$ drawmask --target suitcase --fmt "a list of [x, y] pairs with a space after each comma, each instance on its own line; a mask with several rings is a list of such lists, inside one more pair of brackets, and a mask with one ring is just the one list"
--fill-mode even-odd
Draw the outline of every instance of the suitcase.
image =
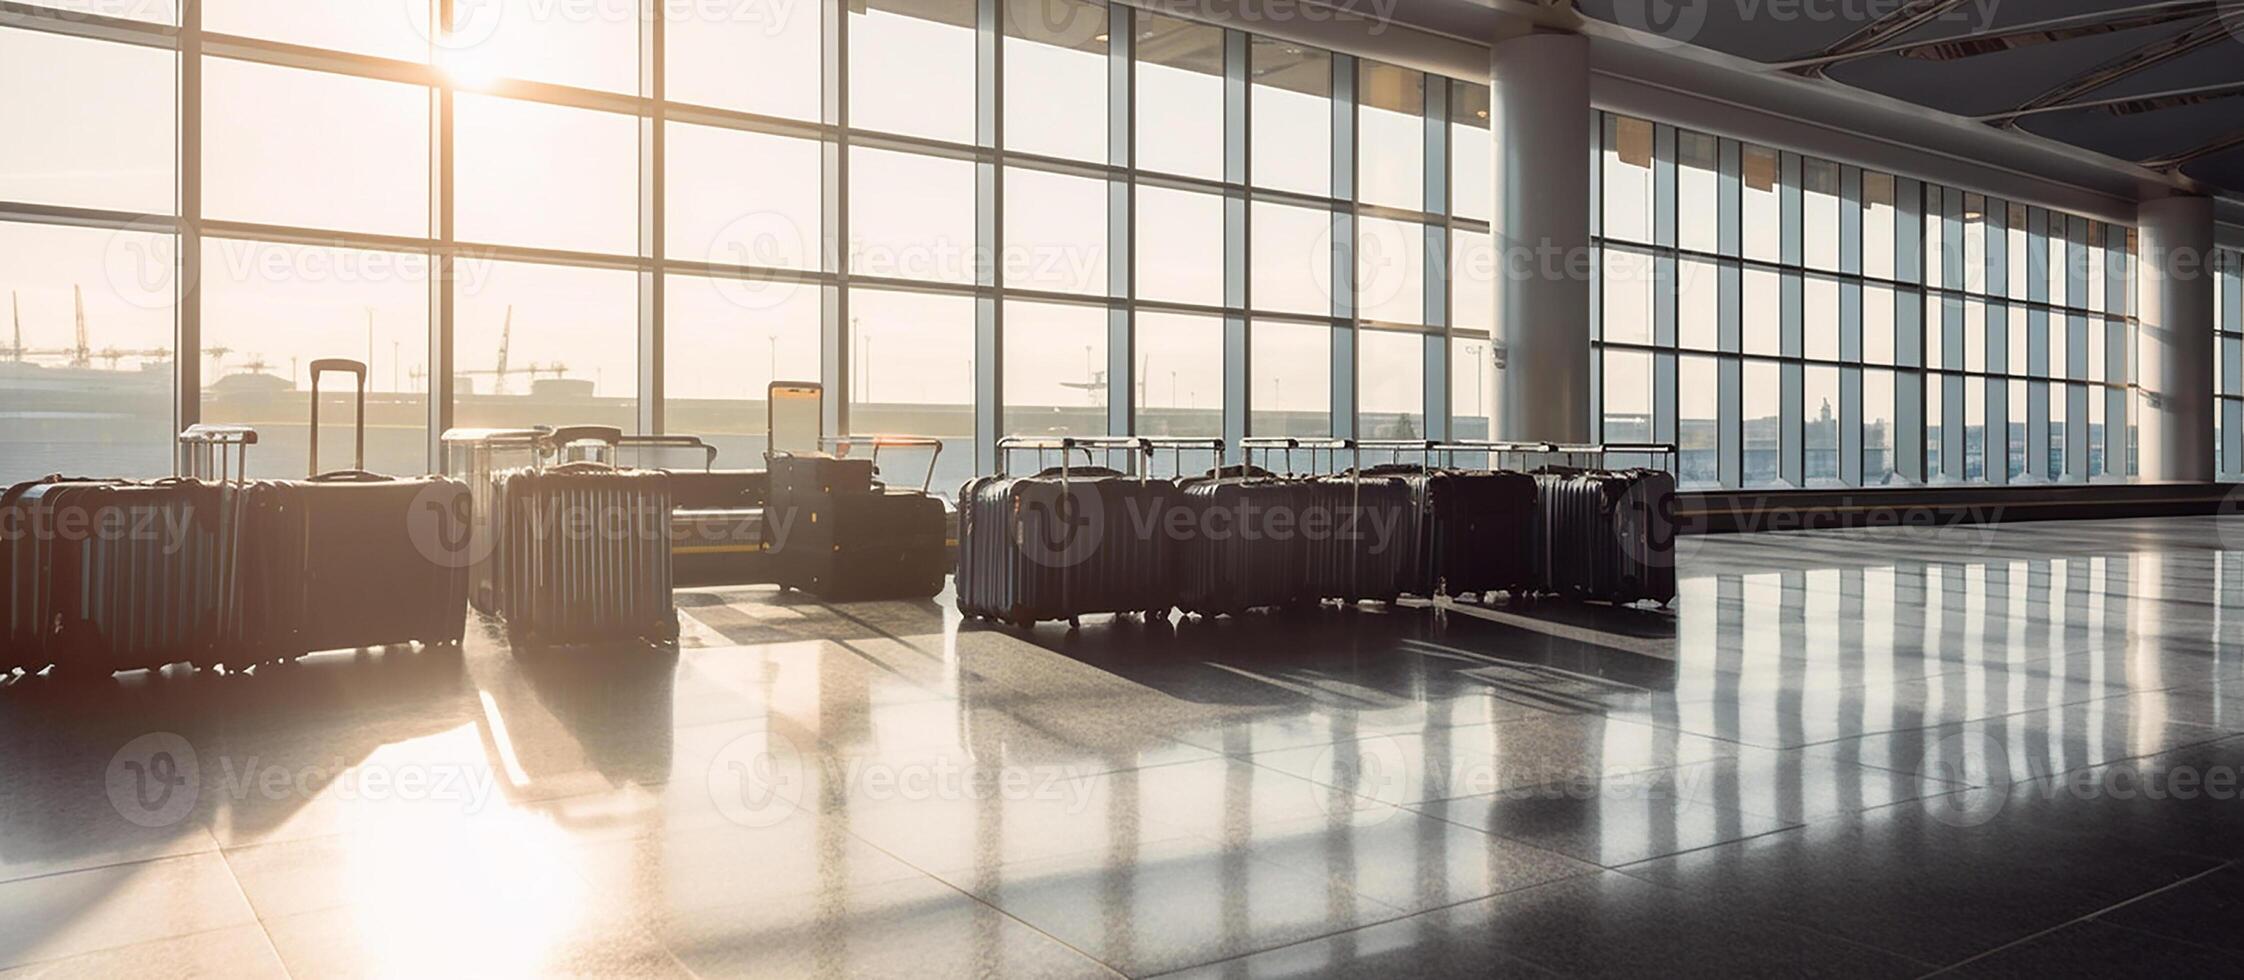
[[1536, 517], [1537, 481], [1533, 476], [1513, 472], [1435, 469], [1406, 465], [1388, 465], [1369, 468], [1367, 474], [1401, 479], [1412, 491], [1415, 531], [1409, 535], [1407, 592], [1421, 596], [1474, 594], [1495, 591], [1525, 591], [1538, 583], [1537, 568], [1532, 556]]
[[1350, 604], [1366, 599], [1390, 602], [1413, 587], [1415, 501], [1410, 484], [1399, 478], [1338, 476], [1312, 478], [1314, 522], [1301, 525], [1305, 552], [1307, 591], [1317, 599], [1337, 599]]
[[1181, 482], [1179, 490], [1192, 530], [1177, 549], [1177, 607], [1195, 616], [1234, 615], [1254, 609], [1296, 606], [1315, 601], [1308, 589], [1305, 548], [1299, 533], [1276, 533], [1267, 516], [1274, 511], [1288, 511], [1297, 518], [1312, 506], [1316, 492], [1310, 483], [1264, 476], [1222, 476], [1214, 474]]
[[564, 644], [633, 639], [665, 644], [676, 639], [678, 627], [673, 595], [669, 476], [655, 471], [619, 470], [605, 463], [571, 462], [548, 469], [520, 469], [499, 473], [493, 524], [494, 600], [512, 635], [520, 641]]
[[1165, 619], [1174, 602], [1169, 514], [1183, 503], [1173, 482], [1145, 480], [1103, 467], [1069, 467], [1022, 477], [982, 477], [968, 482], [960, 491], [959, 539], [956, 589], [958, 609], [967, 616], [988, 618], [1025, 627], [1042, 620], [1076, 620], [1083, 614], [1132, 612]]
[[890, 489], [876, 484], [871, 460], [775, 453], [770, 462], [771, 495], [762, 529], [776, 582], [831, 601], [930, 598], [941, 592], [947, 568], [944, 506], [941, 500], [920, 491]]
[[[458, 643], [463, 637], [467, 602], [471, 500], [465, 483], [440, 477], [393, 478], [363, 470], [365, 366], [352, 360], [324, 359], [311, 364], [310, 478], [300, 481], [261, 481], [252, 487], [245, 531], [244, 644], [284, 660], [315, 651], [364, 648], [415, 642], [430, 645]], [[351, 469], [318, 474], [320, 379], [326, 373], [350, 373], [356, 382], [355, 463]]]
[[1672, 522], [1673, 476], [1661, 470], [1606, 471], [1553, 468], [1536, 474], [1541, 493], [1536, 545], [1545, 590], [1563, 596], [1623, 603], [1651, 600], [1664, 604], [1673, 600], [1676, 593]]
[[33, 533], [19, 543], [13, 592], [29, 599], [19, 608], [33, 635], [29, 652], [10, 656], [23, 666], [51, 664], [66, 672], [104, 673], [162, 667], [172, 663], [237, 664], [236, 654], [220, 645], [233, 619], [233, 580], [238, 567], [244, 491], [241, 485], [172, 478], [151, 483], [45, 483], [21, 489], [15, 505], [25, 511]]
[[770, 475], [764, 470], [727, 470], [705, 471], [663, 470], [670, 476], [674, 508], [682, 510], [724, 510], [762, 507], [766, 505], [770, 489]]
[[44, 639], [40, 623], [53, 623], [53, 581], [38, 571], [41, 554], [35, 539], [52, 536], [53, 526], [37, 515], [23, 496], [33, 488], [59, 484], [112, 484], [126, 481], [56, 475], [18, 483], [0, 492], [0, 676], [19, 669], [34, 674], [50, 664], [44, 657]]

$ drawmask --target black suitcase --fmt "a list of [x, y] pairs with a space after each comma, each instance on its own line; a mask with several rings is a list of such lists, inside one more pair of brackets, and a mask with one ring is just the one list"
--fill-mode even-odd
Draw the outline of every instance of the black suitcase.
[[32, 533], [18, 543], [11, 593], [26, 600], [19, 615], [29, 628], [29, 650], [9, 657], [27, 668], [49, 664], [68, 672], [100, 673], [159, 668], [172, 663], [233, 663], [220, 641], [229, 634], [235, 608], [233, 582], [238, 567], [244, 491], [240, 485], [174, 478], [148, 483], [45, 483], [22, 488], [14, 505], [26, 514]]
[[960, 493], [957, 606], [967, 616], [989, 618], [1025, 627], [1042, 620], [1075, 620], [1088, 613], [1140, 613], [1152, 618], [1165, 618], [1174, 603], [1169, 515], [1182, 501], [1173, 482], [1132, 477], [1107, 467], [1052, 468], [1028, 477], [981, 477], [966, 483]]
[[127, 482], [57, 474], [15, 484], [0, 493], [0, 676], [19, 669], [31, 674], [46, 668], [42, 624], [52, 627], [54, 582], [39, 571], [42, 554], [34, 539], [55, 533], [51, 515], [40, 514], [23, 498], [30, 489], [58, 484], [111, 484]]
[[1525, 591], [1539, 581], [1532, 555], [1536, 517], [1537, 483], [1535, 477], [1514, 472], [1439, 469], [1394, 464], [1369, 468], [1367, 474], [1400, 478], [1411, 488], [1415, 531], [1410, 536], [1408, 592], [1421, 596], [1474, 594], [1495, 591]]
[[[324, 359], [311, 364], [310, 478], [300, 481], [261, 481], [253, 486], [245, 529], [244, 632], [241, 643], [280, 660], [316, 651], [361, 648], [416, 642], [429, 645], [458, 643], [463, 637], [468, 587], [470, 500], [466, 484], [441, 477], [393, 478], [363, 470], [365, 366], [352, 360]], [[353, 469], [318, 474], [320, 376], [331, 372], [350, 373], [356, 382], [355, 461]]]
[[677, 638], [677, 620], [673, 596], [669, 476], [655, 471], [620, 470], [598, 462], [572, 462], [546, 469], [517, 469], [494, 476], [499, 482], [493, 525], [495, 602], [512, 635], [529, 642], [574, 643], [635, 639], [664, 644]]
[[1191, 529], [1177, 549], [1177, 608], [1194, 615], [1234, 615], [1255, 609], [1298, 606], [1316, 601], [1308, 590], [1306, 549], [1299, 533], [1282, 532], [1270, 514], [1284, 512], [1289, 525], [1312, 506], [1316, 491], [1306, 482], [1263, 476], [1210, 476], [1181, 481], [1179, 490]]
[[673, 506], [681, 510], [725, 510], [762, 507], [766, 505], [770, 489], [769, 473], [762, 470], [720, 470], [708, 471], [664, 470], [671, 478]]
[[1309, 480], [1314, 497], [1311, 523], [1302, 523], [1308, 593], [1318, 599], [1338, 599], [1350, 604], [1366, 599], [1390, 602], [1402, 594], [1413, 591], [1416, 523], [1414, 494], [1407, 481], [1393, 477], [1336, 475]]
[[941, 592], [948, 569], [945, 511], [941, 500], [919, 491], [889, 489], [875, 482], [871, 460], [775, 453], [770, 460], [771, 498], [765, 509], [763, 533], [776, 582], [831, 601], [931, 598]]
[[1561, 596], [1626, 603], [1650, 600], [1665, 604], [1676, 596], [1673, 554], [1672, 500], [1674, 489], [1672, 474], [1651, 470], [1603, 471], [1552, 467], [1536, 475], [1542, 497], [1535, 543], [1545, 589]]

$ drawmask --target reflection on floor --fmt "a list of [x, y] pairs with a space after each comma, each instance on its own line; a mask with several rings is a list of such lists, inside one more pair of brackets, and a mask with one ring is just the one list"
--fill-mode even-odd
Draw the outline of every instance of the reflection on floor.
[[1692, 539], [1676, 614], [1526, 608], [1513, 623], [1419, 610], [1016, 632], [961, 624], [945, 602], [823, 606], [763, 589], [692, 592], [682, 650], [509, 651], [483, 626], [463, 651], [324, 656], [262, 675], [18, 680], [0, 691], [0, 965], [39, 974], [398, 975], [1211, 975], [1705, 972], [1862, 974], [2237, 971], [2244, 959], [2233, 911], [2244, 898], [2244, 645], [2244, 522], [2192, 519]]

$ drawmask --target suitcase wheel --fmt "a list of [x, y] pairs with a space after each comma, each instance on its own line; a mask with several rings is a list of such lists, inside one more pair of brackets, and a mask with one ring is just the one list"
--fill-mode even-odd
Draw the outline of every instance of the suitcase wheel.
[[1070, 616], [1067, 620], [1070, 631], [1080, 630], [1080, 618], [1076, 616]]

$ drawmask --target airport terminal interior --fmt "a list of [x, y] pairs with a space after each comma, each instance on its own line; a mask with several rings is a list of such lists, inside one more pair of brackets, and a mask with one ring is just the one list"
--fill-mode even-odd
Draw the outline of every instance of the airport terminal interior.
[[2244, 4], [2189, 0], [0, 0], [0, 570], [0, 977], [1894, 976], [2227, 975], [2244, 961], [2244, 125]]

